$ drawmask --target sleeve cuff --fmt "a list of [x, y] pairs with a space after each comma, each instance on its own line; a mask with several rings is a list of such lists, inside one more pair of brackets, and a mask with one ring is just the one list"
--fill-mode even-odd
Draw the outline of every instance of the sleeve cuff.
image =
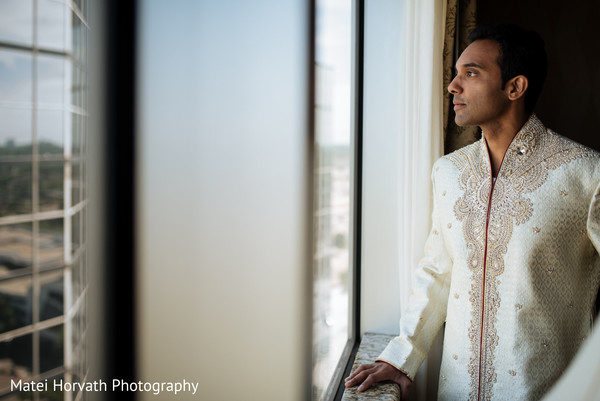
[[419, 368], [426, 356], [419, 352], [414, 346], [404, 339], [397, 337], [392, 340], [376, 360], [377, 361], [386, 362], [407, 375], [412, 382], [414, 378]]

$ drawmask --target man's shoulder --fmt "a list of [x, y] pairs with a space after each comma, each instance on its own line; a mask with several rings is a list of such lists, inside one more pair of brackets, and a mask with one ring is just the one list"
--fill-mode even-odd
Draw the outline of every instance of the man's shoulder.
[[561, 135], [549, 128], [546, 128], [546, 133], [552, 140], [548, 143], [556, 143], [556, 151], [572, 151], [578, 153], [584, 154], [589, 157], [596, 158], [600, 158], [600, 152], [565, 136]]
[[465, 146], [441, 157], [434, 163], [434, 171], [453, 169], [459, 169], [471, 160], [476, 160], [481, 157], [482, 145], [482, 138], [473, 143]]
[[[544, 164], [550, 169], [554, 169], [563, 166], [571, 166], [578, 168], [584, 168], [588, 173], [596, 175], [600, 174], [600, 152], [559, 134], [548, 128], [546, 130], [546, 139], [542, 141], [543, 148], [541, 150], [539, 157]], [[579, 163], [573, 164], [576, 160]]]

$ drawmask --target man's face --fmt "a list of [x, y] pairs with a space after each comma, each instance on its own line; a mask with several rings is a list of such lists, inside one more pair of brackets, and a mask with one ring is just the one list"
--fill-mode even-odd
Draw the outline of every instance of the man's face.
[[497, 61], [500, 55], [500, 46], [496, 41], [487, 40], [478, 40], [469, 45], [460, 56], [456, 64], [457, 75], [448, 87], [448, 91], [454, 95], [455, 123], [460, 126], [475, 125], [481, 126], [492, 123], [504, 114], [509, 103], [506, 93], [502, 88], [501, 71]]

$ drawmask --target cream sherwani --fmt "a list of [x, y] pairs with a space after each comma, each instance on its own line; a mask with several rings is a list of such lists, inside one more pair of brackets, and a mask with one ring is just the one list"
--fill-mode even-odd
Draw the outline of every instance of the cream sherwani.
[[399, 337], [391, 341], [379, 358], [404, 371], [412, 379], [427, 353], [434, 338], [446, 320], [439, 388], [439, 400], [536, 400], [541, 398], [563, 372], [590, 330], [596, 296], [600, 281], [600, 191], [600, 154], [547, 130], [533, 114], [511, 143], [502, 162], [497, 179], [493, 182], [486, 142], [482, 140], [441, 158], [435, 163], [432, 175], [434, 199], [431, 231], [426, 244], [425, 254], [414, 274], [414, 283], [409, 305], [402, 315]]

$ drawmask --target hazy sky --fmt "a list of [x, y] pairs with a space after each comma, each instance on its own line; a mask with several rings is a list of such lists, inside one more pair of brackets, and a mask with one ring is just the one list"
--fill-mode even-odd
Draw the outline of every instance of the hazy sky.
[[[31, 143], [33, 111], [32, 107], [34, 84], [34, 79], [37, 78], [36, 94], [38, 106], [36, 114], [38, 138], [59, 144], [63, 143], [64, 119], [64, 105], [70, 105], [71, 75], [71, 63], [63, 56], [40, 54], [37, 58], [37, 76], [34, 77], [33, 57], [31, 51], [0, 48], [0, 118], [2, 122], [0, 129], [0, 145], [11, 139], [18, 145]], [[70, 52], [72, 47], [70, 28], [70, 8], [61, 0], [38, 0], [37, 21], [37, 46], [42, 49]], [[33, 45], [33, 0], [2, 0], [0, 4], [0, 41], [29, 47]]]
[[323, 86], [317, 92], [325, 98], [326, 106], [331, 106], [331, 115], [324, 129], [318, 131], [319, 140], [325, 143], [348, 144], [350, 139], [351, 119], [351, 41], [352, 37], [351, 26], [351, 12], [352, 2], [348, 0], [318, 0], [317, 4], [316, 21], [316, 61], [326, 71]]

